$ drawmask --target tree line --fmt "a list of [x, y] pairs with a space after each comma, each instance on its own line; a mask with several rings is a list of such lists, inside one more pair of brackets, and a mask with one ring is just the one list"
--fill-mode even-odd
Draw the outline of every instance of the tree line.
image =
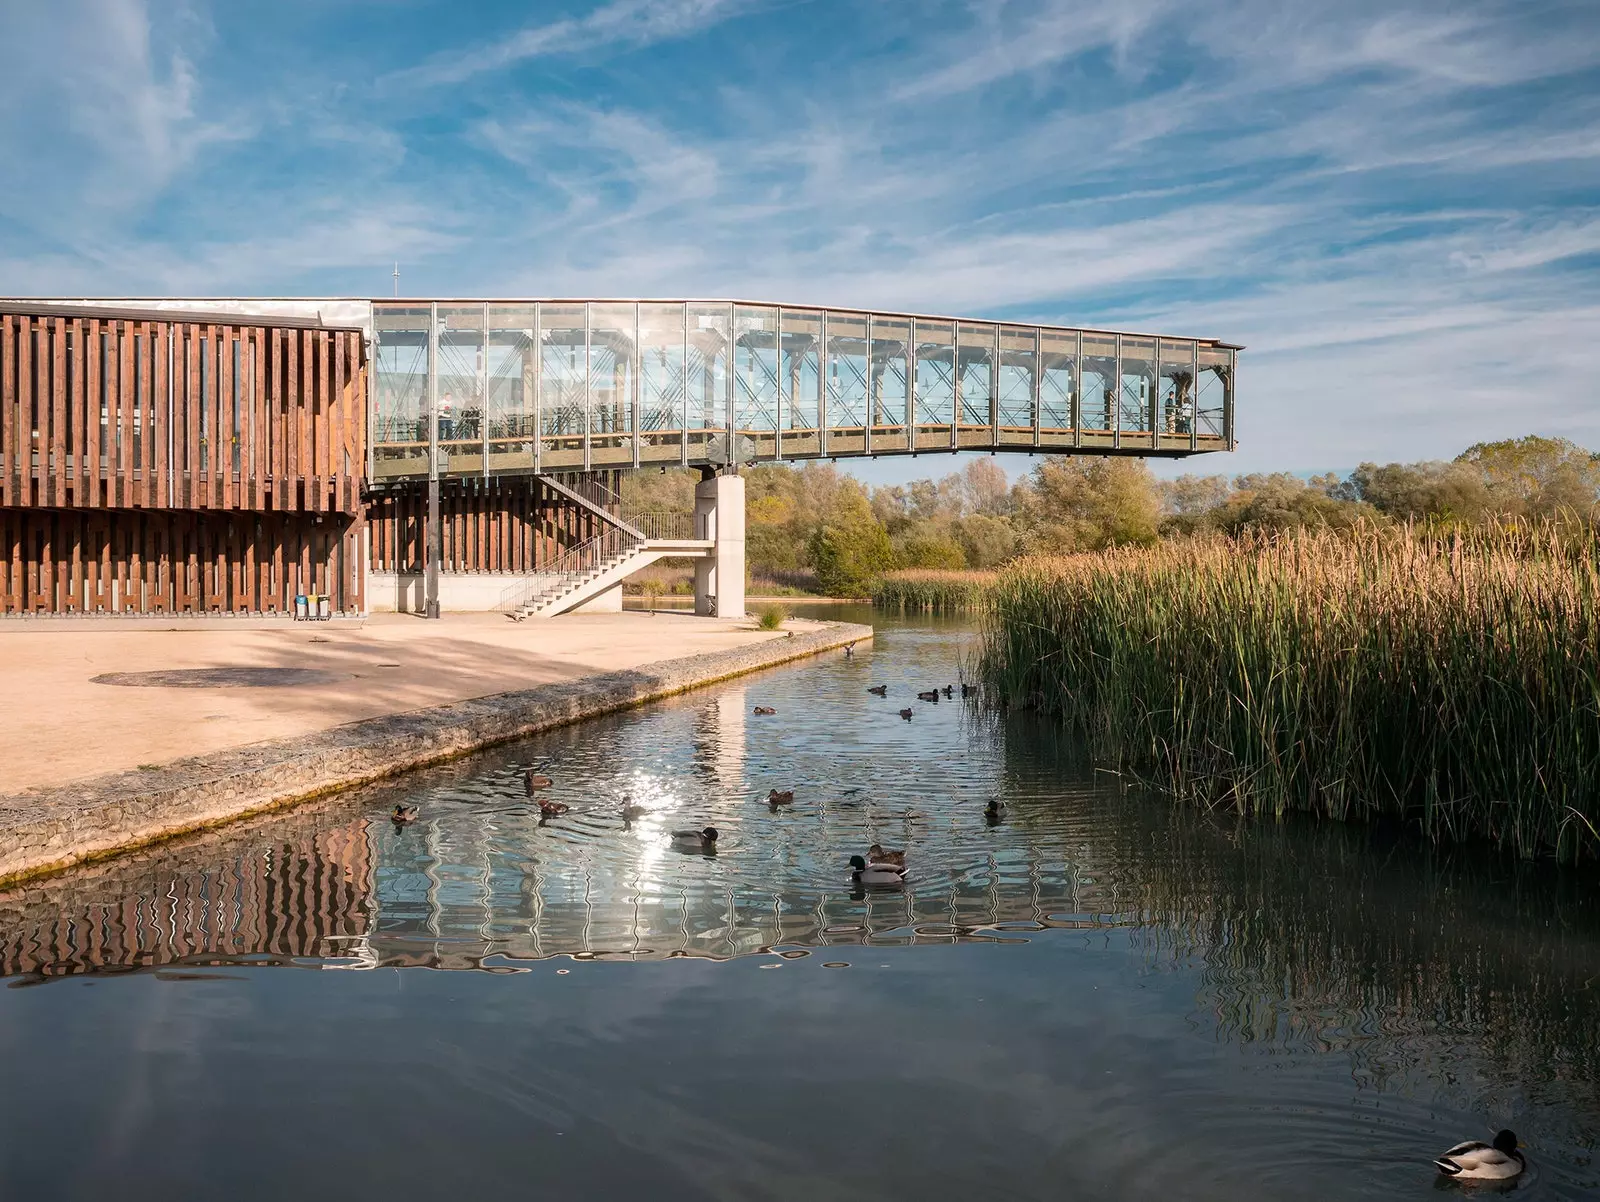
[[[1478, 525], [1495, 520], [1593, 514], [1600, 503], [1600, 456], [1564, 439], [1532, 436], [1473, 445], [1452, 460], [1361, 465], [1347, 475], [1299, 476], [1283, 472], [1232, 476], [1189, 474], [1161, 481], [1141, 457], [1047, 456], [1014, 485], [993, 456], [978, 457], [945, 477], [870, 489], [828, 462], [746, 468], [746, 556], [751, 573], [781, 578], [813, 573], [820, 588], [831, 595], [864, 596], [874, 578], [894, 569], [992, 569], [1026, 554], [1089, 551], [1214, 531], [1237, 535], [1251, 530], [1342, 529], [1364, 523], [1417, 522], [1445, 527]], [[624, 482], [627, 508], [692, 511], [696, 472], [671, 470], [663, 473], [635, 473]]]

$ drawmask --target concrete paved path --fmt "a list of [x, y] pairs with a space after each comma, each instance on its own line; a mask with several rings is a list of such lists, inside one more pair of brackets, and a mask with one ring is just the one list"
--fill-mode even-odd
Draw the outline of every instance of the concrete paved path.
[[[754, 629], [754, 622], [626, 612], [513, 623], [498, 614], [450, 614], [436, 623], [405, 615], [375, 615], [362, 628], [303, 622], [272, 629], [230, 629], [220, 625], [136, 630], [85, 623], [78, 627], [9, 631], [0, 622], [0, 795], [317, 731], [361, 719], [388, 715], [787, 637]], [[93, 683], [102, 674], [231, 667], [301, 668], [322, 671], [326, 682], [307, 687], [149, 688]], [[792, 619], [788, 626], [800, 632], [815, 624]]]

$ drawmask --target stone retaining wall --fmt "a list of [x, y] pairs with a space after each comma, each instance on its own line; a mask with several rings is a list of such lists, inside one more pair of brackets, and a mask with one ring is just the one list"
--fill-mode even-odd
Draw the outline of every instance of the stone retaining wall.
[[319, 733], [258, 743], [174, 762], [155, 769], [123, 772], [0, 798], [0, 886], [164, 839], [468, 754], [479, 749], [872, 638], [871, 627], [845, 623], [822, 623], [780, 639], [436, 707], [342, 724]]

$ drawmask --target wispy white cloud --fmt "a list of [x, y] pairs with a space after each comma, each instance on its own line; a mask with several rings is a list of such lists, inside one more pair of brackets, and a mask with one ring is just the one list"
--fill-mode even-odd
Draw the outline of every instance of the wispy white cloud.
[[390, 11], [384, 39], [330, 38], [254, 91], [229, 85], [250, 44], [237, 7], [195, 8], [186, 23], [132, 0], [78, 0], [103, 16], [94, 30], [59, 28], [23, 7], [22, 42], [0, 43], [0, 100], [45, 116], [0, 130], [0, 273], [7, 291], [386, 291], [391, 261], [403, 260], [407, 291], [458, 294], [732, 295], [1188, 331], [1246, 342], [1239, 468], [1344, 466], [1363, 458], [1448, 454], [1469, 440], [1546, 428], [1600, 445], [1600, 408], [1579, 403], [1600, 373], [1583, 331], [1600, 306], [1600, 211], [1592, 187], [1600, 143], [1600, 18], [1591, 5], [1493, 0], [1443, 10], [1422, 0], [1356, 0], [1326, 12], [1275, 0], [1180, 5], [1176, 0], [922, 0], [917, 16], [842, 0], [576, 0], [536, 24], [456, 38], [446, 0], [418, 0]]
[[482, 74], [502, 70], [518, 63], [547, 56], [596, 53], [616, 49], [635, 49], [687, 37], [754, 7], [758, 0], [613, 0], [583, 16], [530, 25], [509, 34], [467, 48], [443, 50], [419, 64], [394, 72], [383, 81], [392, 88], [457, 84]]

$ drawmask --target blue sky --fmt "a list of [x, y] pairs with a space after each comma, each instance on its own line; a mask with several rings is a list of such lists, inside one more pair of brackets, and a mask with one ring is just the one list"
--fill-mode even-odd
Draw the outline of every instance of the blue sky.
[[[397, 258], [405, 293], [452, 295], [708, 295], [823, 302], [1200, 334], [1243, 343], [1238, 454], [1193, 465], [1209, 471], [1344, 469], [1361, 461], [1449, 457], [1474, 440], [1541, 432], [1600, 447], [1600, 11], [1594, 0], [1470, 4], [991, 0], [537, 0], [521, 3], [414, 0], [0, 0], [0, 294], [388, 294]], [[923, 459], [883, 474], [927, 473]]]

